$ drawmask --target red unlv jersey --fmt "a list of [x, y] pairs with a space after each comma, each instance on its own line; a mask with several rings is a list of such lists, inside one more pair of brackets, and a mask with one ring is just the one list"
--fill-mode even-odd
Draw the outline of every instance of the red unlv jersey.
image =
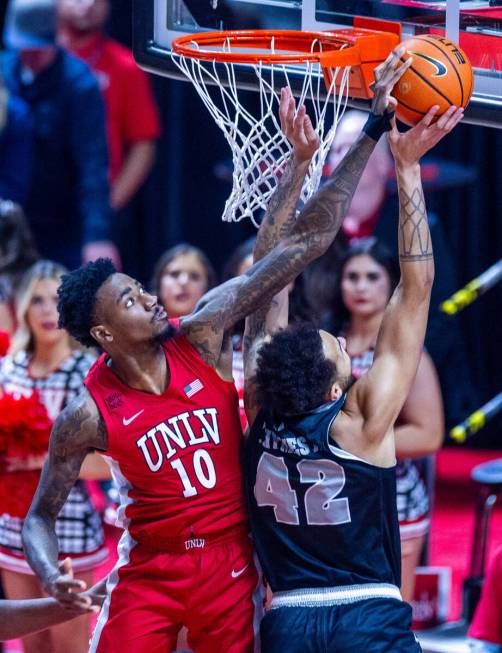
[[245, 523], [247, 519], [240, 461], [240, 453], [243, 436], [240, 424], [237, 393], [233, 382], [224, 381], [213, 368], [207, 365], [184, 336], [178, 335], [163, 345], [171, 378], [164, 394], [156, 395], [133, 389], [123, 383], [107, 365], [107, 355], [102, 355], [90, 370], [84, 382], [102, 414], [108, 433], [108, 447], [106, 454], [121, 496], [119, 524], [128, 528], [134, 540], [142, 541], [156, 537], [179, 538], [207, 535]]

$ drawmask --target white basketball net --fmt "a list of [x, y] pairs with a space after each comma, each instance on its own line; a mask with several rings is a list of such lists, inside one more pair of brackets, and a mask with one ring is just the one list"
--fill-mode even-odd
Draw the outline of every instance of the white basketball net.
[[[260, 213], [265, 209], [292, 150], [291, 146], [281, 130], [278, 114], [281, 86], [290, 86], [287, 66], [283, 64], [264, 65], [260, 63], [249, 65], [258, 78], [260, 115], [255, 115], [243, 105], [240, 91], [232, 63], [209, 61], [172, 53], [174, 62], [193, 83], [199, 95], [220, 128], [232, 150], [233, 166], [233, 188], [222, 215], [223, 221], [234, 222], [249, 217], [257, 227]], [[320, 139], [320, 146], [312, 160], [301, 193], [301, 199], [304, 203], [314, 194], [320, 184], [324, 162], [331, 146], [338, 122], [343, 114], [348, 100], [348, 87], [350, 67], [332, 69], [332, 79], [330, 88], [326, 89], [320, 63], [302, 63], [303, 80], [301, 92], [297, 102], [297, 108], [305, 103], [314, 128]], [[231, 49], [229, 43], [225, 51]]]

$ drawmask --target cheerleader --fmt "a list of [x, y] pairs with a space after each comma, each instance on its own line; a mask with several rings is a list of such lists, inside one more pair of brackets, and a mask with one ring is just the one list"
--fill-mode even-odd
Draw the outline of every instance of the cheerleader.
[[[66, 271], [61, 265], [48, 261], [38, 261], [25, 273], [16, 297], [17, 327], [7, 356], [0, 360], [0, 563], [4, 591], [7, 599], [30, 599], [43, 596], [42, 588], [24, 558], [21, 541], [23, 521], [37, 486], [41, 470], [47, 451], [51, 425], [61, 411], [80, 391], [83, 379], [94, 359], [75, 344], [67, 333], [58, 328], [57, 292], [61, 277]], [[58, 517], [56, 528], [61, 558], [70, 556], [78, 576], [90, 586], [92, 582], [92, 569], [105, 560], [107, 556], [100, 518], [93, 506], [83, 481], [77, 481]], [[87, 651], [89, 632], [89, 616], [85, 615], [76, 620], [24, 638], [23, 643], [25, 653], [83, 653]], [[93, 473], [95, 461], [87, 460], [84, 464]]]

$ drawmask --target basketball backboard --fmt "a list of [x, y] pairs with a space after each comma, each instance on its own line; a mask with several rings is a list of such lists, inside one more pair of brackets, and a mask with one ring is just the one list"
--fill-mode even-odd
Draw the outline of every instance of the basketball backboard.
[[[134, 3], [134, 47], [136, 60], [144, 68], [152, 72], [173, 78], [186, 79], [171, 59], [171, 42], [179, 36], [202, 31], [238, 29], [285, 29], [319, 31], [352, 26], [355, 15], [401, 23], [403, 38], [418, 34], [443, 34], [460, 45], [468, 55], [475, 70], [474, 94], [465, 117], [466, 122], [502, 128], [502, 0], [233, 0], [143, 0]], [[235, 70], [242, 88], [253, 88], [256, 80], [246, 65], [238, 65]], [[302, 70], [293, 66], [291, 70], [291, 79], [301, 76]], [[350, 102], [360, 106], [361, 100]]]

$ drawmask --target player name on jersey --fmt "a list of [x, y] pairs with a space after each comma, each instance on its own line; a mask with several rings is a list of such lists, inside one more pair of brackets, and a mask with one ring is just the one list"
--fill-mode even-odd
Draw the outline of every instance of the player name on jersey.
[[280, 424], [275, 431], [265, 426], [263, 437], [260, 442], [265, 449], [280, 451], [287, 453], [294, 454], [298, 456], [305, 456], [312, 453], [317, 453], [320, 447], [314, 442], [308, 441], [306, 437], [293, 435], [286, 428], [284, 424]]

